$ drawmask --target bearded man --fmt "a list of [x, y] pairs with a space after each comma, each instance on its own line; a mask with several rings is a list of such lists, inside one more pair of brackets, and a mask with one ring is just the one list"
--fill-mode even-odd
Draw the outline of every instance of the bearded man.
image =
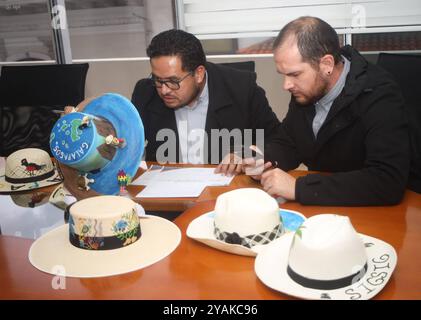
[[[398, 86], [385, 71], [370, 63], [356, 50], [350, 46], [340, 48], [338, 35], [330, 25], [321, 19], [313, 17], [301, 17], [287, 24], [280, 32], [274, 43], [273, 49], [275, 65], [278, 73], [284, 76], [283, 89], [292, 93], [287, 115], [282, 122], [280, 135], [264, 152], [271, 155], [266, 158], [265, 173], [254, 177], [260, 179], [263, 187], [269, 194], [300, 202], [301, 204], [347, 206], [392, 205], [400, 202], [404, 193], [407, 182], [410, 162], [408, 129], [407, 120], [404, 113], [404, 102]], [[310, 170], [328, 172], [330, 174], [317, 173], [296, 179], [286, 172], [297, 167], [301, 163], [305, 164]], [[244, 171], [256, 169], [256, 161], [250, 158], [245, 160]]]

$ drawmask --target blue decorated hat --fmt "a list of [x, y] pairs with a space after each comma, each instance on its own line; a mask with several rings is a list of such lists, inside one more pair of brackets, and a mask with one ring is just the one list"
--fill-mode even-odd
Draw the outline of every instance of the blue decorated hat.
[[118, 177], [124, 175], [126, 183], [128, 178], [133, 178], [136, 173], [140, 163], [144, 148], [144, 127], [138, 112], [132, 103], [126, 98], [118, 94], [108, 93], [96, 98], [84, 101], [70, 112], [59, 119], [54, 126], [50, 138], [50, 146], [52, 153], [60, 164], [65, 180], [66, 187], [73, 193], [78, 189], [76, 196], [80, 198], [89, 197], [98, 194], [112, 195], [118, 194], [122, 183]]

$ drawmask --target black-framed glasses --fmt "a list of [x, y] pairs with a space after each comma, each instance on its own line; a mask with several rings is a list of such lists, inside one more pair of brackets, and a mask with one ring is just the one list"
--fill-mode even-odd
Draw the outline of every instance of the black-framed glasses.
[[190, 72], [180, 79], [174, 79], [162, 80], [156, 77], [156, 76], [152, 74], [150, 75], [150, 79], [152, 80], [155, 87], [158, 88], [162, 88], [163, 85], [166, 85], [169, 89], [173, 90], [177, 90], [180, 89], [180, 83], [189, 76], [194, 74], [194, 71], [190, 71]]

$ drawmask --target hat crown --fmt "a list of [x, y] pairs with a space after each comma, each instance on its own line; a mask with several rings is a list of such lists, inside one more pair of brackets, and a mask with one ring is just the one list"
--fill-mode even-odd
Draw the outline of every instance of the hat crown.
[[55, 123], [50, 136], [50, 148], [52, 153], [60, 162], [76, 169], [82, 172], [88, 172], [100, 169], [107, 165], [112, 158], [112, 154], [105, 154], [108, 158], [104, 157], [104, 152], [99, 152], [104, 148], [105, 140], [105, 136], [110, 133], [114, 134], [114, 130], [111, 124], [106, 120], [86, 113], [78, 112], [72, 112], [63, 116]]
[[348, 217], [332, 214], [322, 214], [310, 218], [305, 221], [295, 234], [290, 250], [288, 263], [294, 272], [306, 278], [320, 280], [333, 280], [347, 277], [359, 271], [367, 263], [367, 256], [364, 244], [362, 240], [353, 227]]
[[26, 148], [16, 151], [9, 155], [6, 159], [5, 176], [9, 178], [16, 179], [20, 179], [25, 178], [42, 176], [54, 170], [53, 164], [49, 155], [46, 151], [40, 149], [34, 148]]
[[244, 188], [226, 192], [218, 197], [215, 206], [215, 226], [222, 231], [232, 233], [234, 232], [243, 237], [246, 236], [270, 231], [281, 223], [278, 204], [275, 199], [270, 196], [265, 192], [256, 188]]
[[86, 219], [105, 219], [110, 217], [114, 217], [119, 214], [127, 212], [131, 212], [135, 207], [135, 203], [131, 199], [124, 197], [108, 195], [98, 196], [84, 199], [75, 203], [70, 209], [70, 214], [75, 215], [79, 218]]
[[135, 208], [136, 204], [131, 199], [118, 196], [96, 196], [79, 201], [70, 207], [70, 214], [69, 225], [72, 232], [86, 237], [90, 236], [101, 237], [106, 237], [113, 236], [119, 233], [123, 233], [135, 228], [139, 225], [139, 218]]

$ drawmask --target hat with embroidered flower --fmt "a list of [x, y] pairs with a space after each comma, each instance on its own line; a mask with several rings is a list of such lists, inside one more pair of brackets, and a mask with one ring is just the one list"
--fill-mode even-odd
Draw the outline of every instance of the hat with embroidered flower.
[[98, 196], [85, 199], [74, 203], [70, 208], [69, 223], [47, 233], [35, 241], [32, 245], [29, 252], [29, 260], [34, 267], [44, 272], [62, 276], [85, 278], [110, 276], [134, 271], [148, 266], [159, 261], [167, 256], [179, 245], [181, 238], [181, 233], [177, 226], [170, 221], [156, 216], [139, 215], [137, 204], [127, 197], [115, 196]]
[[303, 215], [295, 211], [280, 209], [276, 200], [264, 191], [256, 188], [241, 188], [221, 194], [217, 199], [214, 211], [202, 215], [191, 222], [188, 227], [187, 232], [187, 236], [219, 250], [241, 255], [254, 256], [269, 243], [285, 234], [286, 232], [295, 231], [305, 219]]

